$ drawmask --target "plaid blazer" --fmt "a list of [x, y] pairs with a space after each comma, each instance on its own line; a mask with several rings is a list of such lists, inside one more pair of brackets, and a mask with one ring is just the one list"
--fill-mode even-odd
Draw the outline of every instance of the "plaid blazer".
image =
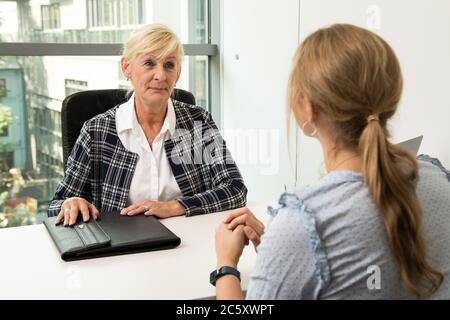
[[[247, 191], [242, 177], [209, 113], [204, 109], [173, 100], [176, 119], [176, 133], [169, 139], [165, 141], [164, 146], [172, 171], [183, 196], [177, 199], [185, 208], [186, 216], [216, 212], [245, 206]], [[75, 145], [68, 159], [65, 176], [58, 186], [55, 195], [48, 208], [48, 217], [57, 215], [64, 200], [71, 197], [81, 197], [94, 204], [101, 213], [126, 208], [130, 186], [138, 158], [138, 155], [125, 149], [117, 135], [115, 114], [118, 106], [85, 122]]]

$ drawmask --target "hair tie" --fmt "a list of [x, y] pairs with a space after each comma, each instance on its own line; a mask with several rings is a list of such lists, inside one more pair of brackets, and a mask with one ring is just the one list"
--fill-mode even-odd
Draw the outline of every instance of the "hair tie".
[[373, 114], [373, 115], [368, 116], [367, 121], [369, 123], [372, 121], [379, 121], [379, 116], [377, 114]]

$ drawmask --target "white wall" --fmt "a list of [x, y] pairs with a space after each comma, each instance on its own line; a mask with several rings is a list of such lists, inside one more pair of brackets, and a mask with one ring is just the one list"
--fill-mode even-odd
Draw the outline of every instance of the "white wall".
[[277, 198], [284, 189], [284, 184], [292, 185], [294, 180], [294, 172], [289, 163], [286, 142], [285, 110], [286, 90], [291, 58], [298, 42], [298, 0], [244, 0], [224, 0], [222, 4], [222, 43], [221, 48], [223, 68], [223, 113], [222, 117], [225, 138], [249, 189], [249, 202]]
[[[419, 153], [425, 153], [440, 159], [446, 167], [450, 167], [450, 131], [448, 123], [450, 116], [450, 101], [447, 94], [450, 90], [450, 83], [448, 79], [450, 72], [450, 0], [398, 0], [394, 1], [384, 0], [373, 1], [369, 0], [300, 0], [300, 39], [302, 40], [309, 34], [319, 28], [332, 23], [350, 23], [371, 29], [387, 40], [396, 52], [400, 61], [404, 77], [404, 93], [399, 109], [391, 124], [392, 141], [399, 142], [423, 134], [424, 138]], [[316, 141], [299, 135], [299, 186], [318, 180], [323, 157]]]
[[[285, 115], [286, 87], [292, 57], [299, 41], [318, 28], [334, 23], [350, 23], [369, 28], [378, 33], [392, 45], [398, 56], [402, 67], [405, 81], [403, 98], [398, 112], [391, 123], [392, 141], [398, 142], [423, 134], [424, 138], [419, 153], [427, 153], [442, 160], [445, 166], [450, 167], [450, 131], [448, 123], [450, 119], [450, 100], [446, 97], [450, 89], [450, 12], [450, 1], [446, 0], [377, 0], [291, 0], [287, 1], [267, 0], [263, 1], [249, 0], [244, 1], [224, 0], [223, 5], [222, 30], [223, 80], [223, 121], [224, 135], [249, 187], [249, 201], [277, 198], [285, 183], [289, 186], [296, 181], [298, 187], [317, 181], [323, 172], [323, 159], [320, 147], [317, 141], [299, 134], [297, 148], [291, 148], [294, 162], [297, 152], [297, 181], [294, 177], [295, 170], [290, 165], [286, 146]], [[271, 143], [279, 163], [275, 174], [261, 174], [269, 157], [261, 157], [256, 143], [244, 143], [253, 132], [254, 141], [262, 141], [258, 134], [277, 132], [278, 145]], [[240, 133], [231, 129], [243, 129]], [[255, 158], [249, 159], [252, 154]]]

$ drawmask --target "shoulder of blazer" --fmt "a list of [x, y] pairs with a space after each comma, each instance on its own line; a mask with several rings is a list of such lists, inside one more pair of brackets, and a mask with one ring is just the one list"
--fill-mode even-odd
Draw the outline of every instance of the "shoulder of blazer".
[[117, 106], [110, 109], [103, 113], [97, 115], [90, 119], [86, 121], [85, 125], [90, 129], [95, 129], [99, 127], [100, 126], [108, 126], [106, 127], [113, 126], [115, 129], [115, 122], [116, 116]]
[[93, 140], [99, 140], [104, 141], [108, 136], [108, 140], [112, 139], [115, 140], [118, 136], [116, 128], [116, 113], [117, 107], [113, 107], [105, 112], [94, 117], [86, 121], [84, 125], [85, 125], [87, 131], [90, 135]]
[[176, 116], [176, 128], [193, 129], [195, 122], [202, 122], [202, 125], [206, 125], [211, 127], [215, 127], [214, 121], [212, 119], [210, 113], [203, 108], [198, 106], [192, 105], [175, 100], [172, 99]]

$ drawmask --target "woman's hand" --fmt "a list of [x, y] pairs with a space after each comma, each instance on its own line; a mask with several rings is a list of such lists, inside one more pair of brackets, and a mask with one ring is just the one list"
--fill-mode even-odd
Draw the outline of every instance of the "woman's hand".
[[256, 250], [258, 245], [260, 244], [260, 239], [264, 232], [264, 224], [256, 218], [254, 214], [247, 208], [239, 208], [241, 209], [234, 210], [225, 218], [224, 223], [227, 224], [228, 229], [233, 230], [238, 226], [243, 225], [243, 230], [247, 238], [246, 241], [246, 245], [248, 244], [248, 240], [251, 240]]
[[238, 226], [233, 230], [228, 229], [227, 225], [220, 223], [216, 229], [215, 242], [216, 247], [217, 263], [217, 268], [224, 266], [230, 266], [236, 268], [244, 247], [245, 245], [245, 237], [242, 225]]
[[142, 200], [137, 203], [125, 208], [121, 210], [121, 215], [125, 215], [132, 216], [140, 214], [153, 215], [160, 218], [166, 218], [174, 216], [178, 216], [185, 213], [185, 209], [177, 200], [165, 201]]
[[91, 215], [96, 221], [98, 218], [99, 212], [95, 206], [83, 198], [79, 197], [74, 197], [66, 199], [62, 204], [60, 211], [55, 221], [56, 225], [60, 223], [64, 218], [64, 226], [70, 226], [75, 224], [78, 216], [79, 212], [81, 212], [84, 222], [87, 222]]

